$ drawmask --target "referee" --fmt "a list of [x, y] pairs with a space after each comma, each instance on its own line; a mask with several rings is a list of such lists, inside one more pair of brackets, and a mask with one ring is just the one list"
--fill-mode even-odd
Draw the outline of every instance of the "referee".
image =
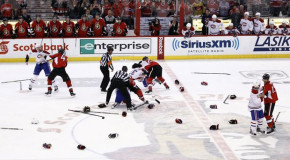
[[112, 62], [112, 58], [111, 56], [114, 50], [111, 46], [108, 46], [107, 49], [107, 53], [103, 54], [103, 55], [100, 62], [100, 69], [103, 75], [103, 80], [102, 80], [100, 88], [101, 88], [101, 92], [107, 92], [107, 90], [106, 89], [110, 80], [110, 76], [109, 69], [110, 68], [113, 73], [114, 68]]

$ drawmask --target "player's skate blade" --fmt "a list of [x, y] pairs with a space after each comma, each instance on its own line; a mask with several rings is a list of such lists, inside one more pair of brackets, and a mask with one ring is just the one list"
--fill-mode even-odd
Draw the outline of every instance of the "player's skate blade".
[[27, 89], [32, 90], [32, 85], [29, 85], [29, 88]]
[[253, 132], [251, 131], [253, 130], [250, 130], [250, 134], [254, 136], [258, 135], [257, 134]]
[[266, 134], [270, 134], [274, 132], [275, 130], [276, 129], [267, 127], [267, 129]]
[[48, 91], [44, 93], [47, 95], [51, 95], [52, 91], [53, 90], [48, 90]]
[[119, 103], [114, 103], [111, 107], [111, 109], [113, 109], [119, 106]]
[[76, 94], [74, 92], [70, 92], [71, 97], [72, 96], [76, 96]]

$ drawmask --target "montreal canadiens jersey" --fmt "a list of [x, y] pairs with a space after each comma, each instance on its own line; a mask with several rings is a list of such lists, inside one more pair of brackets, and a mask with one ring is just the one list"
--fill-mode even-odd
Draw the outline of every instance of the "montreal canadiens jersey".
[[49, 56], [49, 52], [45, 51], [40, 50], [42, 51], [36, 51], [38, 50], [34, 49], [29, 53], [26, 55], [31, 56], [32, 56], [36, 58], [36, 63], [42, 63], [46, 62], [46, 56]]
[[131, 71], [130, 76], [133, 80], [137, 80], [141, 82], [143, 81], [145, 74], [142, 70], [142, 68], [135, 68], [135, 69]]
[[260, 110], [262, 109], [261, 106], [262, 99], [258, 97], [258, 93], [256, 94], [255, 94], [251, 92], [248, 106], [249, 111], [252, 110]]

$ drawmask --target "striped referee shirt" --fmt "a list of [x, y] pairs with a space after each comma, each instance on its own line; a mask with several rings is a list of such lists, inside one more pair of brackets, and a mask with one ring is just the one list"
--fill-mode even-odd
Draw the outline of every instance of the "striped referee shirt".
[[125, 82], [128, 82], [130, 77], [129, 74], [121, 70], [120, 70], [116, 72], [112, 79], [112, 80], [119, 79], [120, 79]]
[[107, 54], [109, 53], [104, 53], [101, 59], [100, 64], [102, 67], [108, 67], [106, 66], [110, 67], [113, 71], [114, 69], [114, 67], [113, 67], [111, 55]]

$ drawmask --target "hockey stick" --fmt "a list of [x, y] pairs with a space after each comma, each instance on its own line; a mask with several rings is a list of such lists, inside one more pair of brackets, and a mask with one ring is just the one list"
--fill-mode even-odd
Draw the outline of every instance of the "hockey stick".
[[103, 116], [98, 115], [89, 113], [86, 113], [80, 110], [72, 110], [68, 109], [68, 111], [76, 112], [90, 115], [100, 117], [103, 119], [105, 119], [105, 117]]
[[21, 80], [10, 81], [0, 82], [3, 83], [7, 83], [18, 82], [30, 80], [32, 79], [25, 79]]
[[89, 112], [95, 113], [108, 114], [121, 115], [119, 113], [115, 113], [107, 112], [101, 112], [91, 111]]
[[150, 104], [148, 103], [150, 102], [146, 101], [134, 107], [132, 107], [131, 111], [134, 110], [135, 110], [140, 107], [141, 107], [146, 104]]
[[226, 75], [230, 75], [232, 74], [226, 73], [214, 73], [200, 72], [193, 72], [191, 73], [198, 74], [217, 74]]
[[275, 119], [275, 124], [277, 120], [281, 112], [278, 112], [278, 114]]
[[229, 104], [230, 103], [226, 103], [226, 102], [230, 95], [228, 95], [224, 101], [223, 103], [225, 104]]
[[24, 130], [21, 128], [0, 128], [0, 129], [13, 130]]

